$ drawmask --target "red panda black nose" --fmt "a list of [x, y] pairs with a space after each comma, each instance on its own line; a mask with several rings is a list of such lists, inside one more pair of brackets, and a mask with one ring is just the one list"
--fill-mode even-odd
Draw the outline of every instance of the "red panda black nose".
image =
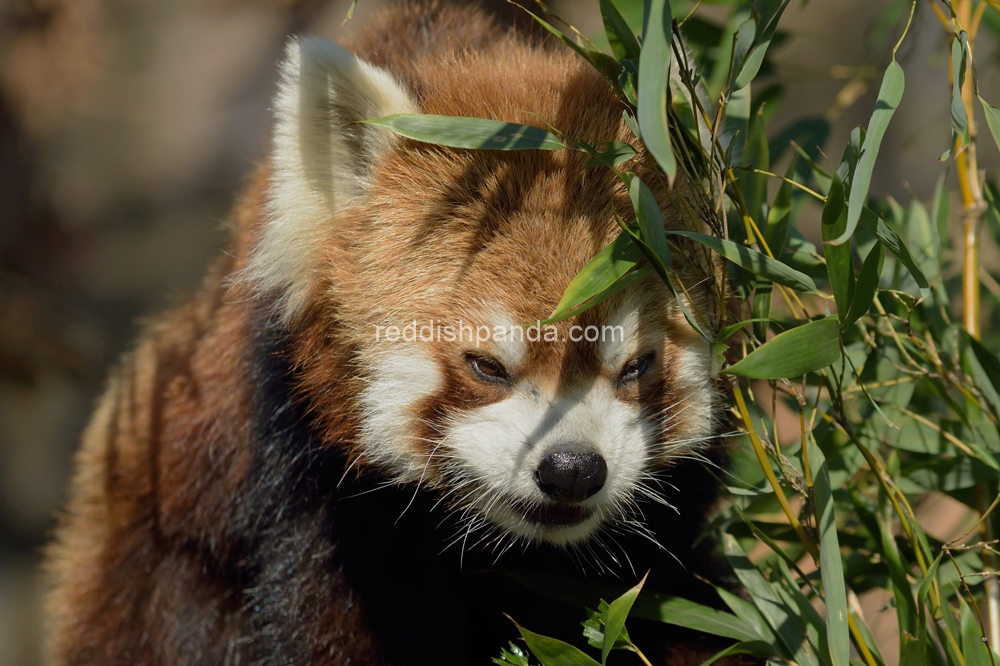
[[536, 482], [541, 491], [554, 500], [565, 502], [581, 502], [597, 493], [605, 484], [607, 477], [607, 465], [603, 457], [596, 452], [576, 450], [572, 447], [567, 447], [568, 450], [556, 450], [549, 453], [543, 458], [535, 471]]

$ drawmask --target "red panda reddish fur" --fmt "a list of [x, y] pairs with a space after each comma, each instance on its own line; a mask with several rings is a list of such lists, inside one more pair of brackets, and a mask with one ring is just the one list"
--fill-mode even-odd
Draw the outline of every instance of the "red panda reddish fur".
[[[68, 509], [47, 558], [55, 582], [49, 601], [52, 664], [483, 664], [517, 634], [504, 612], [532, 630], [580, 644], [580, 609], [513, 582], [503, 571], [529, 571], [543, 580], [574, 574], [626, 586], [650, 569], [649, 588], [717, 603], [695, 575], [716, 576], [705, 546], [691, 550], [716, 491], [710, 474], [689, 457], [651, 453], [650, 467], [669, 471], [669, 509], [653, 503], [642, 507], [647, 527], [667, 550], [634, 535], [623, 536], [616, 555], [595, 566], [587, 552], [543, 543], [520, 545], [504, 553], [452, 543], [456, 517], [446, 463], [434, 456], [433, 444], [454, 417], [500, 402], [510, 389], [476, 379], [451, 346], [427, 344], [442, 387], [407, 408], [420, 427], [411, 444], [424, 466], [419, 481], [385, 472], [391, 465], [366, 443], [368, 369], [376, 357], [371, 330], [378, 323], [482, 318], [486, 303], [499, 303], [519, 323], [546, 317], [577, 270], [618, 234], [615, 216], [631, 217], [631, 203], [607, 169], [588, 169], [580, 153], [458, 151], [380, 136], [357, 195], [309, 224], [308, 232], [267, 250], [282, 176], [280, 159], [262, 166], [232, 213], [233, 243], [192, 300], [147, 326], [136, 347], [119, 364], [84, 436]], [[539, 117], [567, 134], [591, 142], [634, 139], [621, 117], [622, 107], [605, 81], [567, 49], [507, 33], [475, 9], [424, 3], [396, 7], [355, 40], [352, 52], [397, 79], [420, 111], [539, 124]], [[667, 415], [687, 397], [682, 361], [699, 342], [656, 279], [642, 282], [636, 306], [667, 314], [656, 319], [657, 364], [641, 382], [615, 382], [592, 346], [563, 342], [528, 346], [517, 377], [543, 390], [584, 379], [613, 384], [618, 404]], [[716, 639], [637, 620], [628, 624], [635, 640], [657, 663], [696, 664], [719, 648]], [[702, 230], [710, 210], [683, 179], [670, 192], [637, 161], [632, 166], [653, 188], [669, 224]], [[689, 414], [715, 411], [711, 396], [706, 404], [661, 420], [664, 436], [680, 441], [705, 426]], [[687, 275], [693, 307], [714, 317], [710, 273]], [[330, 124], [362, 152], [376, 129]], [[598, 323], [626, 298], [621, 296], [580, 317], [580, 323]], [[268, 250], [295, 270], [274, 278]], [[718, 462], [718, 446], [704, 445], [698, 455]]]

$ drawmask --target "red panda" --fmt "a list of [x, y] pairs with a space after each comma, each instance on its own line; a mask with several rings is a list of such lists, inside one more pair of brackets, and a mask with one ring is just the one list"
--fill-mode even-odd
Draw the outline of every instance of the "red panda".
[[[281, 72], [272, 150], [233, 212], [233, 243], [192, 300], [152, 323], [114, 372], [82, 441], [68, 509], [49, 552], [51, 655], [53, 664], [484, 664], [517, 634], [506, 614], [533, 631], [580, 643], [579, 609], [515, 582], [526, 572], [543, 581], [575, 576], [630, 585], [649, 570], [648, 588], [705, 600], [712, 590], [695, 576], [716, 576], [705, 547], [693, 548], [717, 488], [703, 462], [718, 461], [719, 402], [707, 343], [690, 328], [669, 290], [655, 279], [641, 282], [577, 317], [546, 327], [524, 327], [549, 315], [573, 276], [620, 232], [615, 217], [629, 218], [631, 201], [608, 169], [588, 168], [580, 152], [455, 150], [404, 140], [364, 120], [402, 112], [468, 116], [550, 126], [581, 140], [637, 142], [607, 81], [569, 50], [500, 29], [475, 8], [422, 3], [397, 6], [345, 48], [315, 39], [291, 40]], [[658, 663], [698, 663], [717, 648], [708, 638], [638, 621], [629, 624], [634, 640]], [[702, 230], [712, 210], [682, 178], [671, 189], [646, 170], [641, 157], [629, 166], [651, 183], [668, 225]], [[692, 309], [712, 314], [711, 276], [682, 274]]]

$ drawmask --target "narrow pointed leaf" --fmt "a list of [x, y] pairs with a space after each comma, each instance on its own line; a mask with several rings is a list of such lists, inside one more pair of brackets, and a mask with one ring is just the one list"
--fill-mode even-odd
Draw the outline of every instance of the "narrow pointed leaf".
[[816, 290], [815, 282], [807, 275], [790, 267], [786, 264], [738, 243], [695, 232], [672, 230], [668, 234], [690, 238], [708, 247], [730, 261], [755, 274], [795, 290], [808, 292]]
[[623, 232], [627, 234], [640, 249], [651, 266], [669, 289], [686, 320], [695, 332], [707, 340], [711, 340], [685, 303], [674, 282], [669, 267], [665, 265], [661, 257], [657, 255], [656, 251], [646, 243], [636, 232], [630, 229], [620, 218], [616, 220]]
[[581, 269], [569, 284], [551, 317], [555, 317], [560, 314], [576, 308], [581, 304], [612, 285], [616, 281], [633, 269], [642, 257], [642, 253], [627, 235], [619, 234], [619, 236], [601, 251]]
[[866, 207], [861, 214], [860, 226], [870, 233], [874, 234], [899, 261], [904, 265], [921, 288], [929, 288], [928, 280], [910, 254], [902, 240], [883, 220]]
[[624, 594], [610, 603], [605, 621], [605, 627], [602, 651], [602, 664], [606, 663], [608, 655], [624, 628], [626, 619], [646, 579], [645, 575], [642, 580]]
[[587, 299], [563, 310], [558, 309], [548, 318], [537, 323], [537, 325], [542, 326], [554, 323], [577, 316], [603, 302], [612, 296], [637, 283], [657, 275], [656, 271], [651, 267], [647, 265], [635, 269], [627, 273], [613, 282], [608, 286]]
[[866, 258], [859, 274], [849, 310], [842, 325], [844, 330], [867, 313], [874, 300], [879, 283], [885, 255], [885, 246], [877, 240]]
[[666, 238], [662, 213], [656, 200], [650, 189], [640, 178], [630, 172], [625, 174], [628, 190], [641, 234], [643, 239], [658, 255], [666, 267], [671, 267], [671, 254]]
[[961, 145], [967, 145], [969, 137], [968, 119], [962, 95], [962, 89], [965, 82], [968, 56], [969, 52], [968, 43], [968, 34], [963, 29], [952, 41], [952, 74], [953, 84], [951, 104], [951, 115], [953, 134], [953, 140], [950, 149], [954, 148], [956, 143], [955, 139], [961, 138]]
[[680, 597], [670, 597], [653, 593], [642, 593], [631, 610], [633, 616], [691, 629], [712, 635], [735, 639], [740, 641], [757, 640], [761, 638], [756, 632], [741, 619], [730, 613], [696, 603]]
[[825, 458], [820, 448], [810, 443], [810, 466], [814, 468], [814, 498], [820, 536], [820, 572], [822, 578], [827, 617], [826, 623], [831, 666], [848, 666], [850, 650], [850, 637], [848, 625], [848, 611], [845, 581], [834, 510], [834, 504], [829, 474]]
[[762, 23], [757, 26], [756, 35], [753, 48], [745, 57], [740, 71], [735, 81], [734, 88], [738, 89], [746, 86], [755, 78], [762, 64], [768, 48], [771, 42], [781, 15], [788, 4], [790, 0], [784, 0], [770, 17], [762, 17]]
[[628, 143], [615, 141], [609, 141], [597, 144], [596, 148], [603, 148], [603, 150], [594, 150], [590, 158], [587, 162], [587, 167], [596, 166], [612, 166], [632, 159], [637, 153], [635, 149]]
[[757, 31], [757, 19], [753, 15], [742, 22], [733, 37], [733, 49], [731, 54], [732, 64], [732, 77], [730, 81], [730, 91], [736, 91], [742, 89], [745, 85], [738, 85], [736, 81], [744, 66], [747, 57], [752, 49]]
[[386, 127], [401, 135], [421, 142], [457, 148], [499, 150], [524, 150], [531, 149], [552, 150], [568, 148], [556, 135], [535, 126], [484, 119], [424, 114], [396, 114], [370, 120], [365, 122]]
[[638, 89], [638, 121], [646, 147], [672, 183], [675, 177], [677, 166], [670, 139], [667, 116], [667, 93], [671, 60], [672, 18], [669, 0], [649, 0], [644, 22], [643, 39], [640, 59]]
[[986, 643], [983, 640], [983, 633], [976, 616], [965, 601], [963, 597], [959, 594], [960, 606], [960, 617], [962, 652], [966, 662], [966, 666], [993, 666]]
[[638, 58], [640, 54], [640, 45], [629, 25], [611, 0], [600, 0], [600, 8], [607, 37], [613, 53], [619, 61], [632, 58]]
[[894, 57], [886, 70], [878, 96], [875, 110], [872, 115], [862, 147], [862, 151], [852, 180], [848, 208], [846, 228], [842, 235], [831, 242], [836, 245], [846, 243], [854, 233], [866, 202], [873, 170], [880, 146], [891, 119], [902, 98], [905, 85], [905, 77], [902, 69]]
[[841, 235], [846, 228], [846, 220], [847, 212], [844, 205], [844, 187], [839, 173], [834, 173], [822, 216], [822, 235], [825, 242], [824, 251], [828, 276], [838, 311], [844, 318], [849, 310], [853, 294], [855, 279], [853, 270], [850, 244], [834, 245], [828, 243]]
[[837, 361], [841, 355], [839, 343], [839, 320], [835, 317], [825, 317], [802, 325], [780, 334], [722, 372], [755, 379], [773, 379], [792, 378], [827, 367]]
[[724, 554], [756, 606], [778, 638], [780, 643], [801, 666], [817, 666], [818, 662], [815, 655], [808, 649], [803, 636], [797, 634], [790, 616], [798, 611], [787, 606], [776, 594], [769, 583], [745, 554], [734, 537], [728, 534], [723, 534], [723, 542]]
[[708, 666], [727, 656], [742, 654], [747, 654], [762, 657], [770, 657], [776, 655], [775, 651], [768, 643], [761, 641], [750, 641], [748, 642], [741, 642], [728, 647], [715, 654], [706, 661], [702, 662], [701, 666]]
[[622, 69], [621, 64], [613, 58], [599, 51], [584, 48], [557, 28], [525, 8], [522, 4], [518, 7], [530, 16], [547, 31], [573, 50], [582, 57], [604, 76], [615, 90], [621, 92], [617, 81]]
[[1000, 109], [988, 103], [982, 97], [978, 97], [984, 109], [987, 124], [998, 148], [1000, 148]]
[[533, 633], [517, 624], [518, 629], [534, 657], [544, 666], [600, 666], [598, 662], [574, 646], [559, 640]]

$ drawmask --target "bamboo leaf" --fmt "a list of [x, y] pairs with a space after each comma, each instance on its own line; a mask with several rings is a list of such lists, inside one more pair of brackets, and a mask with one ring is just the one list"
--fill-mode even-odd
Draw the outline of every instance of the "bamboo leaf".
[[[587, 167], [598, 166], [613, 166], [632, 159], [637, 153], [633, 147], [628, 143], [615, 141], [608, 141], [597, 144], [591, 155], [591, 157], [587, 162]], [[602, 151], [596, 149], [604, 147]]]
[[770, 657], [776, 655], [775, 651], [768, 643], [761, 641], [751, 641], [747, 642], [741, 642], [728, 647], [717, 653], [701, 664], [701, 666], [708, 666], [727, 656], [741, 654], [746, 654], [763, 657]]
[[818, 662], [815, 655], [810, 652], [803, 636], [796, 633], [790, 615], [798, 612], [785, 605], [772, 589], [770, 584], [747, 557], [734, 537], [728, 534], [722, 534], [724, 553], [737, 576], [751, 597], [755, 605], [779, 639], [780, 643], [797, 662], [803, 666], [817, 666]]
[[609, 0], [600, 0], [600, 8], [606, 34], [613, 53], [619, 61], [640, 57], [640, 44], [626, 21], [614, 4]]
[[822, 235], [825, 243], [824, 251], [828, 276], [838, 311], [843, 318], [848, 313], [852, 299], [855, 285], [855, 278], [852, 263], [850, 244], [839, 245], [831, 244], [832, 240], [840, 236], [846, 228], [847, 213], [844, 204], [844, 188], [840, 172], [833, 174], [831, 184], [822, 215]]
[[671, 254], [666, 238], [662, 213], [656, 200], [650, 189], [641, 179], [628, 171], [624, 176], [642, 238], [656, 253], [666, 267], [671, 267]]
[[543, 666], [599, 666], [598, 662], [577, 648], [562, 641], [533, 633], [520, 626], [516, 625], [522, 637], [535, 657]]
[[747, 623], [735, 615], [690, 601], [679, 597], [669, 597], [654, 593], [641, 593], [632, 610], [632, 616], [653, 620], [710, 634], [742, 641], [757, 640], [761, 638]]
[[975, 615], [970, 609], [963, 597], [959, 594], [960, 608], [960, 617], [962, 652], [968, 666], [993, 666], [986, 643], [984, 643], [982, 629]]
[[807, 275], [790, 267], [782, 262], [767, 256], [748, 247], [734, 242], [695, 232], [669, 229], [668, 234], [690, 238], [708, 247], [730, 261], [755, 274], [787, 287], [800, 291], [816, 291], [815, 282]]
[[839, 237], [831, 241], [834, 245], [844, 244], [850, 239], [856, 228], [867, 198], [873, 170], [880, 146], [891, 119], [902, 98], [905, 86], [905, 75], [894, 56], [885, 73], [878, 96], [875, 109], [869, 123], [856, 170], [852, 179], [845, 230]]
[[841, 355], [839, 343], [839, 320], [835, 317], [826, 317], [802, 325], [780, 334], [722, 372], [755, 379], [777, 379], [795, 377], [827, 367], [837, 361]]
[[952, 80], [951, 117], [953, 134], [950, 147], [942, 157], [945, 160], [956, 147], [968, 144], [969, 140], [969, 134], [968, 119], [963, 99], [962, 92], [965, 82], [969, 51], [968, 42], [968, 34], [963, 29], [953, 38], [951, 55], [952, 65]]
[[627, 235], [620, 234], [581, 269], [567, 287], [562, 297], [550, 317], [552, 319], [577, 308], [584, 302], [605, 290], [634, 268], [643, 255], [640, 250]]
[[998, 148], [1000, 148], [1000, 109], [988, 103], [980, 96], [979, 99], [984, 109], [987, 124]]
[[667, 115], [667, 94], [671, 61], [672, 18], [669, 0], [648, 0], [644, 21], [643, 40], [639, 65], [638, 94], [638, 121], [646, 148], [666, 174], [668, 181], [672, 183], [676, 175], [677, 166], [670, 139]]
[[421, 142], [457, 148], [497, 150], [525, 150], [530, 149], [553, 150], [569, 148], [557, 136], [543, 129], [533, 126], [485, 119], [425, 114], [395, 114], [362, 122], [386, 127], [401, 135]]
[[926, 277], [909, 252], [902, 240], [883, 220], [866, 207], [862, 212], [859, 226], [877, 237], [909, 271], [919, 287], [928, 289], [929, 283]]
[[602, 650], [602, 664], [606, 664], [608, 655], [624, 629], [626, 619], [633, 605], [647, 578], [648, 572], [638, 584], [631, 588], [627, 592], [610, 603], [605, 620], [605, 626]]
[[617, 221], [623, 232], [627, 234], [640, 249], [654, 270], [671, 292], [676, 302], [689, 325], [703, 338], [707, 340], [711, 339], [705, 332], [694, 315], [687, 306], [673, 281], [669, 267], [665, 265], [661, 257], [657, 255], [656, 251], [651, 247], [634, 231], [627, 226], [619, 217]]
[[540, 321], [535, 325], [542, 326], [559, 322], [579, 315], [603, 302], [612, 296], [637, 283], [657, 275], [656, 271], [651, 267], [647, 265], [638, 268], [627, 273], [613, 282], [608, 286], [587, 299], [563, 310], [557, 309], [549, 318]]
[[768, 17], [762, 17], [762, 23], [757, 25], [753, 48], [745, 57], [734, 85], [735, 90], [748, 85], [756, 76], [762, 64], [768, 48], [771, 42], [781, 15], [788, 4], [790, 0], [784, 0], [776, 10]]
[[842, 325], [843, 330], [855, 322], [868, 311], [874, 300], [879, 283], [885, 255], [885, 247], [880, 241], [876, 241], [865, 260], [857, 280], [856, 287], [850, 305], [849, 311]]
[[829, 475], [825, 458], [820, 448], [810, 443], [810, 466], [814, 467], [814, 498], [820, 538], [820, 567], [826, 607], [826, 623], [831, 666], [848, 666], [850, 647], [850, 640], [846, 589]]

